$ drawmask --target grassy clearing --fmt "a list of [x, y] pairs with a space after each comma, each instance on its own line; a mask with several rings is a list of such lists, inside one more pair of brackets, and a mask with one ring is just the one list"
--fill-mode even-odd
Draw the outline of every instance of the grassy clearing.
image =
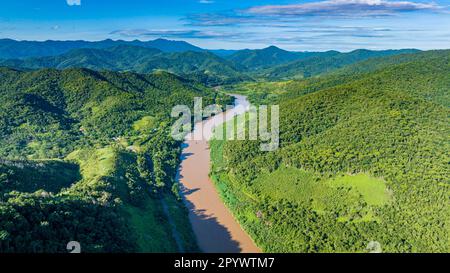
[[316, 193], [317, 185], [316, 181], [317, 177], [314, 173], [291, 167], [286, 167], [282, 166], [274, 172], [266, 174], [262, 174], [258, 179], [253, 182], [253, 190], [259, 193], [259, 195], [265, 195], [277, 199], [286, 199], [301, 202], [308, 202]]
[[321, 179], [319, 175], [312, 172], [291, 167], [282, 166], [272, 173], [261, 174], [252, 184], [251, 190], [261, 197], [265, 196], [277, 200], [285, 199], [291, 201], [303, 203], [311, 203], [314, 209], [319, 213], [323, 213], [337, 206], [346, 206], [351, 210], [359, 207], [362, 200], [368, 205], [376, 207], [383, 206], [389, 202], [390, 198], [389, 192], [383, 180], [363, 173], [354, 175], [343, 175], [329, 180]]
[[100, 149], [87, 149], [79, 150], [75, 151], [68, 155], [66, 159], [77, 162], [80, 166], [81, 172], [83, 179], [87, 180], [104, 176], [110, 175], [115, 169], [116, 159], [116, 155], [111, 147], [107, 147]]
[[372, 177], [367, 174], [362, 173], [354, 175], [346, 175], [330, 180], [329, 183], [332, 187], [348, 187], [353, 189], [357, 191], [363, 197], [365, 202], [369, 205], [377, 206], [381, 206], [386, 204], [390, 201], [390, 196], [384, 180], [377, 178]]
[[[310, 229], [312, 224], [321, 226], [323, 219], [334, 219], [335, 225], [353, 225], [363, 222], [367, 225], [377, 225], [381, 220], [376, 211], [380, 207], [388, 203], [390, 198], [384, 181], [366, 174], [349, 175], [343, 174], [330, 180], [310, 171], [291, 167], [282, 166], [273, 172], [260, 174], [256, 180], [252, 181], [251, 186], [246, 186], [233, 178], [228, 172], [223, 155], [224, 141], [212, 140], [210, 144], [211, 148], [212, 172], [211, 177], [217, 188], [224, 202], [242, 226], [264, 252], [287, 252], [298, 251], [313, 252], [317, 250], [308, 248], [308, 243], [303, 239], [298, 237], [298, 230]], [[264, 207], [273, 203], [277, 207], [281, 205], [284, 200], [296, 205], [303, 210], [313, 211], [317, 213], [314, 219], [305, 218], [291, 219], [283, 219], [283, 212], [276, 210], [272, 216], [261, 214]], [[276, 227], [272, 227], [273, 223], [272, 217], [281, 217]], [[289, 245], [281, 243], [289, 240]], [[361, 245], [358, 250], [365, 249]]]
[[[276, 170], [270, 173], [262, 173], [248, 186], [234, 180], [233, 176], [229, 174], [223, 152], [225, 141], [214, 140], [210, 141], [212, 167], [212, 172], [211, 176], [223, 200], [243, 227], [264, 251], [278, 251], [282, 250], [266, 244], [267, 238], [279, 238], [279, 232], [266, 227], [272, 223], [262, 221], [258, 215], [260, 206], [265, 206], [264, 202], [271, 200], [270, 202], [279, 202], [283, 200], [297, 204], [305, 209], [314, 211], [322, 217], [334, 218], [336, 225], [347, 223], [357, 223], [361, 222], [374, 223], [381, 221], [377, 214], [377, 209], [389, 203], [390, 195], [384, 180], [362, 173], [354, 175], [342, 174], [330, 179], [312, 171], [282, 165]], [[299, 245], [295, 247], [301, 249], [306, 246], [295, 239], [291, 240]], [[295, 229], [295, 226], [289, 226], [288, 229]]]
[[144, 116], [144, 117], [137, 121], [133, 123], [133, 126], [132, 126], [135, 131], [143, 132], [147, 132], [155, 127], [156, 120], [154, 117], [150, 116]]

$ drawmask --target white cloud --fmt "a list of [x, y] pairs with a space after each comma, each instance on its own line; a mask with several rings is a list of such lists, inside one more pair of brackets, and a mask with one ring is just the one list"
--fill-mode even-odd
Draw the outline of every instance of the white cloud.
[[202, 4], [212, 4], [216, 1], [210, 0], [199, 0], [198, 2]]
[[66, 0], [67, 4], [70, 6], [80, 6], [81, 4], [81, 0]]
[[411, 1], [372, 0], [328, 0], [324, 1], [315, 2], [300, 4], [254, 6], [245, 11], [251, 14], [267, 15], [316, 16], [376, 16], [389, 15], [401, 12], [408, 12], [424, 10], [435, 10], [443, 8], [435, 3], [419, 3]]
[[190, 15], [184, 18], [193, 25], [200, 26], [227, 26], [243, 24], [252, 24], [256, 25], [267, 22], [273, 22], [274, 20], [285, 21], [300, 20], [311, 17], [317, 17], [358, 18], [371, 18], [392, 16], [405, 13], [418, 12], [442, 13], [450, 14], [449, 6], [438, 4], [429, 0], [426, 2], [421, 2], [397, 0], [317, 0], [313, 2], [295, 4], [269, 5], [254, 6], [246, 9], [217, 13], [203, 13]]

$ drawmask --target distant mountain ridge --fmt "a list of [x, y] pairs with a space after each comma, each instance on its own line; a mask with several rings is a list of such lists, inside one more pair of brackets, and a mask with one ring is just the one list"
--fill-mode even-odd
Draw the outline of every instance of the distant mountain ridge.
[[112, 47], [103, 49], [88, 48], [75, 49], [61, 55], [55, 56], [8, 60], [0, 61], [0, 66], [4, 66], [22, 69], [29, 69], [52, 68], [62, 69], [71, 68], [86, 68], [96, 70], [131, 71], [142, 73], [150, 73], [156, 70], [164, 70], [181, 76], [186, 78], [196, 80], [211, 85], [231, 83], [247, 79], [248, 77], [240, 73], [239, 69], [235, 67], [233, 63], [223, 59], [210, 52], [204, 51], [164, 52], [158, 49], [127, 45], [117, 45]]
[[373, 58], [406, 54], [417, 53], [421, 51], [415, 49], [387, 50], [375, 51], [363, 49], [360, 49], [345, 53], [341, 53], [336, 51], [331, 51], [320, 54], [312, 55], [309, 57], [271, 67], [259, 73], [258, 77], [262, 77], [270, 79], [301, 79], [328, 73], [346, 66]]
[[279, 48], [275, 46], [270, 46], [263, 49], [259, 49], [253, 50], [247, 49], [238, 51], [231, 55], [225, 57], [225, 58], [250, 70], [265, 68], [286, 63], [297, 60], [304, 59], [309, 57], [316, 56], [328, 55], [331, 53], [340, 54], [336, 51], [324, 52], [297, 52], [287, 51]]
[[63, 54], [75, 49], [88, 48], [102, 49], [120, 45], [130, 45], [151, 48], [155, 48], [165, 52], [205, 51], [205, 50], [184, 41], [176, 41], [163, 39], [159, 39], [148, 41], [142, 41], [136, 40], [132, 41], [114, 40], [109, 39], [105, 40], [92, 42], [80, 40], [78, 41], [54, 41], [50, 40], [46, 41], [18, 41], [10, 39], [0, 39], [0, 59], [11, 59], [37, 57], [55, 56]]
[[25, 69], [55, 68], [59, 69], [74, 68], [87, 68], [95, 70], [130, 71], [141, 73], [148, 73], [157, 70], [163, 70], [176, 74], [185, 78], [198, 81], [211, 86], [229, 84], [255, 79], [262, 80], [273, 80], [302, 79], [332, 72], [343, 67], [373, 58], [421, 52], [415, 49], [387, 50], [376, 51], [361, 49], [343, 53], [337, 51], [315, 52], [299, 52], [287, 51], [274, 46], [261, 49], [225, 50], [209, 50], [200, 48], [183, 41], [175, 41], [160, 39], [145, 42], [137, 40], [131, 41], [121, 41], [105, 40], [96, 42], [80, 41], [53, 41], [39, 42], [17, 41], [5, 39], [0, 41], [0, 66]]

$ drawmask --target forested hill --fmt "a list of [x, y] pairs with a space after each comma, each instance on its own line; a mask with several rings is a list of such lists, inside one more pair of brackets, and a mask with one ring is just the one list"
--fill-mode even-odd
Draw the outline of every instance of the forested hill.
[[21, 42], [10, 40], [0, 40], [0, 66], [23, 69], [55, 68], [59, 69], [74, 68], [87, 68], [95, 70], [130, 71], [141, 73], [150, 73], [156, 70], [163, 70], [212, 86], [231, 84], [248, 81], [299, 79], [307, 78], [328, 73], [352, 64], [378, 57], [400, 55], [420, 52], [414, 49], [373, 51], [361, 49], [346, 53], [334, 51], [318, 52], [291, 52], [272, 46], [263, 49], [231, 51], [224, 55], [212, 50], [204, 50], [183, 42], [160, 39], [146, 42], [136, 41], [120, 41], [106, 40], [98, 42], [74, 41]]
[[[347, 66], [317, 77], [313, 77], [305, 79], [266, 83], [247, 83], [234, 86], [236, 89], [245, 90], [245, 92], [254, 103], [262, 103], [277, 102], [280, 100], [285, 100], [297, 97], [320, 90], [355, 81], [367, 76], [373, 75], [374, 73], [390, 71], [401, 68], [400, 64], [412, 64], [406, 66], [410, 70], [419, 70], [417, 66], [427, 67], [435, 63], [440, 63], [442, 58], [449, 54], [450, 50], [435, 50], [431, 51], [425, 51], [416, 53], [387, 56], [373, 58]], [[448, 94], [445, 98], [445, 92], [441, 91], [442, 97], [435, 97], [436, 103], [449, 103]], [[441, 90], [445, 90], [445, 85], [446, 81], [440, 81], [443, 85]], [[439, 75], [445, 78], [445, 74]]]
[[209, 89], [165, 72], [160, 72], [144, 75], [132, 73], [98, 72], [86, 69], [72, 69], [62, 70], [48, 69], [26, 72], [0, 67], [0, 252], [66, 252], [66, 244], [70, 241], [79, 241], [84, 252], [122, 252], [127, 251], [164, 252], [192, 251], [197, 249], [183, 205], [179, 200], [179, 192], [174, 180], [180, 154], [180, 144], [169, 137], [171, 121], [170, 112], [174, 105], [191, 105], [195, 96], [203, 97], [205, 103], [229, 104], [229, 99], [215, 94]]
[[266, 69], [257, 73], [257, 76], [270, 80], [291, 79], [302, 79], [327, 73], [346, 66], [372, 58], [379, 57], [411, 53], [416, 53], [419, 51], [413, 49], [377, 51], [365, 50], [360, 49], [348, 53], [330, 52], [327, 54], [317, 55], [284, 64]]
[[121, 45], [141, 46], [142, 47], [158, 49], [165, 52], [205, 51], [200, 48], [183, 41], [174, 41], [163, 39], [158, 39], [151, 41], [141, 41], [137, 40], [133, 41], [125, 41], [119, 40], [115, 41], [110, 39], [96, 42], [82, 41], [45, 41], [41, 42], [37, 41], [19, 41], [8, 39], [0, 39], [0, 59], [10, 59], [36, 57], [53, 56], [64, 54], [71, 50], [85, 48], [90, 48], [101, 49]]
[[260, 153], [258, 143], [231, 141], [225, 143], [218, 141], [212, 143], [214, 176], [233, 212], [259, 245], [266, 251], [283, 252], [365, 252], [372, 241], [380, 244], [382, 252], [449, 252], [449, 212], [448, 197], [450, 193], [449, 166], [450, 156], [450, 51], [435, 51], [405, 63], [387, 65], [369, 73], [348, 73], [346, 82], [336, 81], [334, 85], [330, 78], [316, 79], [316, 90], [311, 91], [299, 81], [288, 89], [305, 88], [294, 96], [282, 96], [280, 102], [281, 120], [281, 149], [271, 153]]
[[90, 139], [107, 141], [114, 137], [122, 136], [131, 129], [130, 124], [146, 115], [150, 115], [162, 120], [167, 118], [173, 105], [182, 104], [191, 105], [193, 96], [200, 96], [210, 100], [215, 96], [206, 88], [165, 72], [160, 72], [144, 75], [132, 73], [104, 72], [99, 72], [86, 69], [74, 69], [62, 70], [46, 69], [28, 72], [23, 72], [6, 68], [0, 68], [0, 91], [1, 103], [0, 124], [1, 140], [0, 156], [7, 156], [12, 157], [22, 155], [30, 156], [36, 153], [38, 158], [58, 157], [68, 153], [76, 140], [83, 141]]
[[292, 52], [284, 50], [274, 46], [271, 46], [266, 48], [257, 50], [240, 50], [228, 56], [224, 57], [237, 65], [241, 66], [249, 70], [256, 70], [266, 68], [285, 63], [291, 62], [297, 60], [303, 59], [314, 56], [331, 56], [340, 53], [336, 51], [320, 52]]
[[206, 51], [199, 52], [193, 51], [165, 53], [157, 49], [140, 47], [127, 45], [119, 45], [105, 49], [76, 49], [62, 55], [46, 57], [10, 60], [0, 61], [0, 66], [6, 66], [14, 68], [26, 68], [30, 69], [47, 68], [55, 68], [59, 69], [72, 68], [87, 68], [97, 70], [130, 71], [141, 73], [150, 73], [156, 70], [163, 70], [180, 75], [184, 77], [202, 82], [206, 84], [214, 85], [232, 83], [251, 79], [240, 73], [238, 68], [234, 64]]

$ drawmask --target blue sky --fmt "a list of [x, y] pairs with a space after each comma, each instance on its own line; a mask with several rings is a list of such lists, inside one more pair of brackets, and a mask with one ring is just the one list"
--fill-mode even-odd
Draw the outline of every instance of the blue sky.
[[291, 50], [302, 50], [317, 51], [334, 49], [344, 51], [360, 48], [376, 49], [397, 48], [412, 48], [427, 49], [450, 48], [450, 1], [446, 0], [242, 0], [56, 0], [2, 0], [0, 12], [0, 38], [10, 38], [22, 40], [71, 40], [80, 39], [87, 40], [116, 39], [131, 40], [135, 39], [148, 40], [161, 37], [176, 40], [185, 40], [201, 47], [219, 49], [261, 48], [272, 45]]

